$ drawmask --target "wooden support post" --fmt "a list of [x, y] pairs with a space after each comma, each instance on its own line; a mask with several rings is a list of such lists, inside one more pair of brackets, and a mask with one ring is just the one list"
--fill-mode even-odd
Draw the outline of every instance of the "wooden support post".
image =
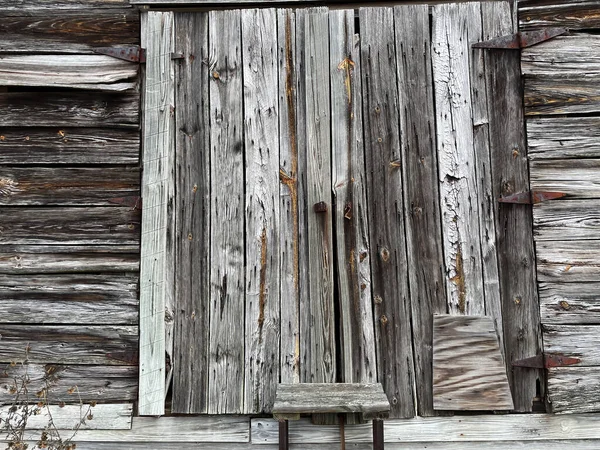
[[288, 429], [288, 420], [280, 420], [279, 423], [279, 450], [288, 450], [289, 448]]
[[384, 450], [384, 431], [383, 420], [379, 419], [373, 419], [373, 450]]

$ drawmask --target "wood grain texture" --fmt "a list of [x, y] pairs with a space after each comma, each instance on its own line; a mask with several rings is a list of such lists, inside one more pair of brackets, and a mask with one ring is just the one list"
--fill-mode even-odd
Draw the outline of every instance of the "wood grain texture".
[[528, 153], [530, 160], [549, 159], [596, 158], [600, 158], [600, 119], [595, 117], [554, 117], [550, 118], [528, 118], [527, 123]]
[[337, 281], [340, 322], [340, 357], [342, 362], [340, 378], [344, 383], [374, 383], [377, 379], [377, 375], [371, 288], [371, 276], [365, 166], [362, 121], [362, 101], [360, 52], [359, 39], [355, 33], [353, 9], [329, 12], [331, 99], [332, 143], [332, 188], [335, 198], [334, 222], [335, 221]]
[[548, 161], [544, 160], [532, 161], [530, 165], [531, 179], [531, 187], [534, 190], [549, 191], [556, 191], [566, 193], [569, 199], [595, 199], [600, 198], [600, 181], [597, 176], [600, 165], [600, 159], [572, 159], [570, 160], [558, 160]]
[[600, 380], [597, 367], [566, 367], [562, 368], [554, 368], [548, 371], [548, 382], [549, 400], [553, 413], [597, 413], [600, 409]]
[[534, 236], [536, 241], [545, 240], [574, 240], [597, 239], [600, 235], [600, 201], [595, 200], [577, 200], [545, 202], [534, 207]]
[[139, 94], [135, 92], [127, 93], [99, 93], [93, 96], [86, 92], [69, 91], [67, 92], [0, 92], [0, 106], [3, 112], [3, 118], [2, 125], [8, 127], [18, 127], [23, 125], [23, 117], [27, 118], [29, 126], [70, 127], [138, 127], [139, 121]]
[[2, 8], [0, 26], [0, 51], [4, 53], [88, 53], [92, 51], [94, 47], [111, 46], [140, 45], [140, 29], [139, 12], [132, 8], [126, 9], [92, 9], [91, 2], [85, 2], [89, 5], [86, 9], [54, 10], [11, 11]]
[[444, 276], [437, 160], [434, 129], [435, 117], [433, 107], [433, 84], [431, 66], [429, 19], [429, 11], [427, 6], [399, 6], [394, 9], [396, 37], [398, 86], [400, 113], [403, 172], [406, 229], [407, 233], [407, 249], [413, 327], [412, 334], [414, 350], [418, 415], [433, 416], [432, 383], [432, 317], [434, 313], [446, 313], [446, 293]]
[[596, 0], [573, 0], [566, 2], [562, 0], [521, 0], [518, 2], [519, 20], [519, 28], [521, 31], [526, 30], [533, 30], [545, 27], [561, 26], [571, 29], [588, 29], [600, 27], [600, 2]]
[[435, 98], [436, 126], [443, 239], [446, 273], [446, 285], [448, 308], [451, 313], [481, 315], [485, 314], [485, 297], [482, 270], [481, 240], [479, 229], [480, 206], [478, 200], [478, 183], [473, 142], [472, 102], [470, 79], [470, 44], [481, 39], [481, 13], [479, 4], [464, 4], [460, 5], [438, 5], [433, 8], [432, 49], [432, 61]]
[[138, 277], [134, 275], [125, 276], [115, 275], [108, 277], [104, 275], [44, 275], [32, 276], [0, 275], [0, 322], [5, 323], [79, 324], [88, 322], [91, 316], [96, 324], [136, 324], [138, 320], [138, 308], [137, 289]]
[[138, 361], [138, 326], [120, 326], [104, 325], [100, 326], [86, 325], [69, 326], [37, 325], [0, 325], [0, 332], [2, 345], [0, 349], [0, 361], [5, 362], [20, 361], [24, 360], [26, 347], [29, 347], [28, 359], [31, 363], [48, 364], [130, 365], [136, 365]]
[[96, 128], [6, 128], [2, 127], [0, 131], [0, 164], [20, 165], [25, 164], [62, 164], [66, 165], [81, 164], [129, 164], [133, 165], [139, 163], [140, 145], [140, 134], [138, 130]]
[[244, 97], [245, 152], [246, 275], [246, 318], [245, 387], [245, 413], [263, 413], [271, 410], [279, 377], [280, 301], [279, 221], [280, 217], [279, 145], [277, 31], [277, 17], [275, 9], [249, 9], [241, 12], [242, 29]]
[[600, 326], [590, 325], [543, 325], [544, 351], [548, 353], [556, 353], [572, 357], [578, 358], [582, 361], [576, 365], [578, 367], [596, 366], [600, 365], [600, 349], [597, 344], [600, 334]]
[[571, 77], [567, 78], [531, 78], [526, 80], [524, 91], [525, 112], [527, 116], [598, 113], [600, 109], [600, 85], [592, 78]]
[[41, 10], [84, 10], [98, 8], [108, 8], [112, 9], [119, 8], [131, 8], [129, 0], [0, 0], [0, 9], [7, 13], [14, 13], [22, 15], [26, 10], [27, 14]]
[[397, 83], [392, 74], [396, 73], [396, 60], [393, 19], [393, 10], [389, 8], [361, 8], [359, 12], [361, 27], [361, 50], [365, 144], [369, 220], [370, 225], [371, 260], [373, 277], [372, 282], [375, 321], [378, 379], [383, 385], [391, 405], [391, 417], [412, 417], [415, 413], [413, 388], [414, 376], [406, 247], [402, 176]]
[[176, 64], [176, 145], [175, 250], [175, 286], [172, 411], [176, 413], [203, 413], [207, 412], [208, 355], [210, 279], [210, 216], [210, 167], [209, 142], [208, 67], [202, 62], [208, 59], [208, 13], [176, 13], [175, 18], [175, 49], [185, 57]]
[[245, 273], [244, 268], [244, 164], [242, 83], [241, 34], [240, 11], [214, 11], [209, 14], [210, 78], [209, 90], [210, 98], [211, 156], [211, 285], [208, 413], [212, 414], [241, 413], [244, 407], [244, 349], [245, 341], [244, 328], [241, 324], [244, 316]]
[[171, 54], [174, 50], [173, 23], [173, 13], [150, 12], [146, 15], [143, 46], [147, 49], [147, 55], [144, 101], [144, 122], [142, 195], [143, 199], [140, 289], [140, 387], [138, 411], [139, 415], [160, 415], [164, 413], [164, 403], [166, 388], [166, 352], [171, 346], [168, 332], [171, 328], [172, 316], [167, 308], [173, 305], [174, 283], [173, 203], [174, 193], [174, 153], [172, 149], [175, 135], [174, 112], [174, 72]]
[[600, 251], [600, 241], [596, 240], [587, 240], [583, 241], [541, 241], [536, 243], [538, 278], [539, 281], [555, 282], [596, 282], [600, 281], [600, 267], [598, 264], [598, 255]]
[[500, 344], [493, 318], [481, 316], [463, 316], [435, 315], [433, 319], [433, 408], [440, 410], [512, 410], [514, 407]]
[[541, 320], [543, 324], [600, 324], [600, 283], [576, 283], [542, 282], [538, 287], [540, 299]]

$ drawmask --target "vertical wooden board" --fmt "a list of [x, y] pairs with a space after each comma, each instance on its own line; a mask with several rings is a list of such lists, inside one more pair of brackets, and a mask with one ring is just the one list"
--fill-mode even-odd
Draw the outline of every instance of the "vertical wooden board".
[[210, 235], [210, 159], [208, 85], [209, 72], [205, 62], [208, 57], [208, 13], [175, 13], [175, 50], [185, 56], [176, 65], [176, 178], [176, 193], [175, 208], [176, 222], [175, 243], [176, 255], [174, 327], [172, 413], [205, 413], [207, 409], [208, 365], [208, 336], [210, 285], [209, 239]]
[[211, 257], [211, 283], [208, 412], [214, 414], [239, 413], [243, 411], [244, 399], [244, 361], [245, 343], [243, 322], [245, 314], [244, 301], [245, 284], [244, 279], [244, 193], [242, 75], [240, 10], [210, 11], [209, 16], [209, 59], [210, 81], [209, 85], [211, 144], [211, 230], [210, 235]]
[[279, 242], [280, 260], [280, 378], [282, 383], [297, 383], [300, 379], [300, 284], [301, 251], [300, 253], [300, 216], [304, 199], [300, 190], [302, 186], [299, 180], [298, 126], [297, 117], [300, 112], [298, 108], [296, 58], [296, 22], [294, 12], [290, 9], [277, 9], [279, 96], [279, 134], [280, 194], [280, 237]]
[[275, 9], [247, 9], [242, 11], [242, 27], [245, 135], [245, 169], [246, 191], [245, 203], [246, 219], [246, 337], [245, 372], [245, 413], [258, 413], [269, 412], [274, 401], [276, 388], [279, 381], [279, 323], [280, 317], [279, 272], [279, 148], [277, 33], [277, 18]]
[[172, 304], [173, 290], [173, 220], [174, 174], [173, 148], [174, 130], [173, 109], [174, 103], [174, 78], [172, 61], [170, 57], [173, 50], [173, 17], [172, 13], [148, 12], [147, 17], [147, 29], [144, 34], [146, 39], [144, 46], [148, 53], [146, 68], [144, 118], [142, 196], [143, 200], [140, 288], [140, 390], [138, 410], [139, 415], [164, 415], [165, 381], [166, 321], [170, 319], [165, 314], [167, 305]]
[[402, 180], [397, 83], [394, 77], [396, 70], [396, 57], [394, 37], [393, 12], [391, 8], [361, 8], [359, 14], [361, 30], [361, 54], [363, 85], [363, 113], [365, 132], [365, 146], [372, 274], [372, 289], [375, 309], [378, 379], [382, 383], [390, 401], [392, 417], [411, 417], [415, 415], [414, 393], [414, 372], [409, 297]]
[[301, 333], [305, 332], [303, 350], [307, 356], [302, 358], [306, 365], [305, 370], [308, 382], [336, 382], [335, 313], [334, 309], [332, 215], [331, 174], [331, 144], [330, 111], [328, 16], [327, 8], [314, 8], [307, 11], [304, 23], [304, 34], [303, 46], [305, 66], [303, 72], [305, 80], [306, 141], [306, 195], [307, 203], [308, 287], [306, 308], [301, 315]]
[[485, 311], [479, 216], [480, 218], [479, 189], [477, 177], [472, 116], [470, 74], [470, 33], [472, 28], [479, 29], [481, 19], [479, 3], [436, 5], [433, 9], [432, 48], [433, 77], [434, 81], [440, 192], [441, 198], [443, 240], [446, 270], [446, 284], [449, 312], [456, 314], [483, 315]]
[[407, 247], [413, 328], [413, 339], [415, 362], [417, 404], [419, 416], [430, 416], [434, 414], [432, 395], [432, 315], [446, 313], [446, 294], [443, 270], [444, 265], [442, 244], [435, 128], [435, 118], [433, 106], [433, 85], [431, 69], [429, 11], [426, 5], [397, 6], [394, 10], [395, 20], [398, 84], [398, 91], [400, 107], [401, 140], [403, 167], [403, 181], [405, 188]]
[[[540, 312], [537, 294], [531, 208], [523, 208], [518, 205], [496, 203], [496, 233], [505, 351], [507, 362], [538, 354], [541, 350]], [[525, 136], [519, 52], [488, 51], [485, 58], [488, 106], [493, 198], [529, 190], [527, 150]], [[542, 392], [537, 392], [536, 383], [543, 389], [541, 372], [530, 369], [513, 368], [508, 373], [516, 411], [532, 411], [532, 400]], [[503, 21], [507, 30], [511, 27], [506, 16]]]
[[377, 377], [371, 290], [371, 273], [368, 234], [368, 216], [367, 212], [362, 121], [362, 105], [360, 51], [358, 36], [354, 34], [354, 10], [337, 10], [329, 13], [332, 141], [332, 187], [335, 197], [334, 217], [337, 255], [336, 261], [340, 322], [341, 381], [348, 383], [374, 383]]

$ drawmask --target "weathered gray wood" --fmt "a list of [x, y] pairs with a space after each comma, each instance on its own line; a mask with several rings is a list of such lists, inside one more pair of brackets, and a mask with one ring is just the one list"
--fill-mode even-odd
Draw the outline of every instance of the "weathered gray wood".
[[24, 118], [27, 118], [27, 125], [31, 126], [70, 127], [137, 127], [139, 123], [139, 94], [135, 92], [127, 93], [99, 93], [92, 95], [87, 92], [70, 91], [68, 92], [0, 92], [0, 104], [3, 112], [2, 125], [8, 127], [16, 127], [23, 126]]
[[209, 88], [210, 96], [211, 162], [211, 290], [208, 412], [212, 414], [239, 413], [244, 409], [244, 348], [245, 338], [243, 325], [245, 281], [244, 264], [244, 197], [242, 71], [240, 11], [210, 11], [209, 20], [210, 69], [211, 75]]
[[545, 202], [534, 207], [534, 234], [536, 241], [545, 240], [563, 240], [596, 239], [600, 236], [600, 201], [595, 200], [577, 200]]
[[[47, 389], [47, 399], [52, 404], [57, 404], [61, 402], [68, 404], [78, 404], [82, 401], [87, 403], [92, 401], [116, 403], [120, 402], [133, 401], [137, 400], [138, 370], [136, 366], [67, 365], [41, 364], [15, 365], [6, 364], [0, 370], [0, 404], [11, 404], [15, 395], [10, 393], [16, 377], [21, 377], [26, 374], [29, 378], [29, 392], [33, 395], [43, 389]], [[71, 390], [76, 386], [76, 391]]]
[[556, 353], [571, 357], [579, 358], [582, 361], [576, 365], [579, 367], [586, 366], [596, 366], [600, 365], [600, 348], [598, 344], [600, 337], [600, 327], [593, 325], [543, 325], [544, 352], [551, 353]]
[[407, 261], [406, 251], [400, 140], [397, 84], [393, 76], [396, 71], [396, 60], [393, 21], [393, 10], [389, 8], [361, 8], [359, 14], [361, 26], [361, 54], [364, 97], [363, 101], [368, 202], [373, 290], [378, 374], [378, 379], [383, 385], [392, 407], [391, 417], [412, 417], [415, 412], [413, 388], [414, 372], [411, 332]]
[[532, 161], [530, 165], [531, 179], [531, 187], [534, 190], [549, 191], [554, 191], [566, 193], [569, 199], [591, 199], [600, 198], [600, 180], [597, 173], [600, 169], [600, 159], [572, 159], [570, 160], [555, 160], [551, 161], [545, 160]]
[[79, 324], [88, 322], [92, 316], [95, 324], [136, 324], [138, 319], [137, 276], [103, 275], [46, 275], [32, 276], [0, 275], [0, 322], [5, 323]]
[[208, 15], [204, 13], [177, 13], [175, 17], [175, 49], [185, 57], [176, 65], [176, 130], [176, 177], [175, 218], [176, 225], [175, 246], [176, 258], [174, 322], [173, 375], [172, 411], [176, 413], [203, 413], [207, 412], [208, 352], [210, 279], [209, 226], [210, 202], [209, 129], [208, 84], [209, 68], [202, 62], [208, 59]]
[[279, 249], [279, 147], [277, 32], [277, 18], [275, 9], [246, 9], [241, 12], [244, 95], [245, 151], [245, 177], [246, 251], [245, 264], [246, 268], [245, 375], [245, 413], [260, 413], [270, 411], [274, 401], [276, 387], [279, 380], [279, 322], [280, 310]]
[[66, 9], [81, 10], [97, 8], [130, 8], [129, 0], [0, 0], [0, 9], [7, 13], [15, 11], [21, 16], [25, 10], [29, 14], [30, 11]]
[[583, 241], [541, 241], [536, 243], [538, 278], [539, 281], [557, 282], [596, 282], [600, 281], [600, 267], [598, 264], [598, 255], [600, 251], [600, 241], [585, 240]]
[[23, 164], [119, 164], [135, 164], [139, 163], [140, 143], [140, 134], [138, 130], [97, 128], [1, 128], [0, 133], [0, 164], [18, 165]]
[[600, 119], [595, 117], [554, 117], [550, 118], [531, 118], [527, 120], [528, 152], [530, 160], [547, 159], [592, 158], [600, 158]]
[[473, 139], [472, 102], [470, 79], [470, 44], [481, 39], [481, 20], [480, 5], [472, 4], [436, 5], [433, 10], [432, 45], [432, 60], [435, 97], [436, 125], [443, 238], [446, 273], [446, 286], [449, 311], [453, 313], [483, 315], [485, 311], [484, 283], [482, 268], [481, 242], [479, 228], [480, 206]]
[[[140, 41], [139, 28], [139, 12], [132, 8], [126, 9], [92, 9], [92, 2], [86, 2], [86, 9], [78, 9], [62, 10], [58, 9], [25, 11], [8, 11], [3, 8], [0, 14], [0, 50], [4, 53], [23, 52], [40, 53], [90, 53], [94, 47], [139, 45]], [[33, 5], [37, 2], [28, 1], [29, 5]], [[112, 3], [104, 1], [105, 5]], [[113, 2], [114, 7], [118, 5]]]
[[[23, 361], [26, 355], [29, 361], [33, 363], [56, 364], [87, 364], [110, 365], [136, 365], [138, 361], [138, 326], [116, 326], [108, 325], [96, 326], [90, 325], [82, 326], [9, 325], [2, 324], [0, 328], [0, 361]], [[30, 348], [26, 354], [26, 347]]]
[[519, 26], [520, 30], [533, 30], [545, 27], [554, 27], [559, 26], [566, 27], [570, 29], [588, 29], [600, 27], [600, 16], [598, 13], [600, 6], [600, 2], [596, 0], [571, 0], [567, 2], [560, 0], [548, 0], [541, 2], [538, 0], [521, 0], [518, 2], [519, 10]]
[[77, 244], [81, 245], [92, 244], [139, 244], [140, 222], [140, 212], [129, 207], [110, 208], [106, 207], [86, 208], [54, 208], [0, 207], [0, 244]]
[[[308, 229], [306, 245], [308, 245], [308, 280], [309, 288], [307, 302], [301, 316], [301, 368], [304, 375], [303, 382], [334, 382], [336, 378], [336, 358], [333, 273], [334, 266], [332, 226], [330, 96], [329, 76], [328, 13], [326, 8], [309, 9], [305, 18], [303, 48], [305, 65], [304, 69], [306, 96], [306, 133], [305, 137], [307, 161], [306, 172], [307, 182], [306, 201]], [[315, 205], [325, 203], [325, 211], [319, 211]]]
[[274, 416], [307, 413], [334, 413], [339, 412], [360, 413], [366, 418], [387, 416], [391, 407], [380, 383], [365, 384], [353, 383], [303, 383], [301, 384], [279, 384], [277, 388], [277, 394], [273, 409]]
[[146, 42], [142, 42], [148, 53], [147, 57], [144, 102], [144, 122], [142, 195], [143, 199], [140, 292], [140, 387], [138, 411], [139, 415], [160, 415], [164, 413], [165, 386], [167, 377], [165, 352], [172, 349], [171, 336], [168, 332], [172, 327], [172, 311], [174, 288], [173, 198], [174, 194], [174, 155], [173, 146], [175, 134], [174, 114], [174, 78], [171, 54], [174, 50], [173, 13], [148, 12], [144, 34]]
[[419, 415], [426, 416], [433, 415], [432, 387], [432, 314], [446, 312], [446, 291], [444, 287], [443, 259], [436, 148], [434, 131], [433, 88], [430, 48], [429, 13], [427, 5], [403, 6], [394, 8], [395, 22], [398, 82], [403, 168], [403, 182], [405, 186], [407, 245], [410, 284], [416, 381], [417, 405]]
[[551, 78], [530, 78], [526, 80], [524, 91], [524, 101], [526, 116], [583, 113], [600, 113], [600, 87], [594, 77], [589, 78], [579, 77], [559, 78], [553, 77]]
[[132, 89], [137, 85], [133, 79], [137, 76], [138, 64], [120, 60], [109, 56], [101, 55], [21, 55], [9, 56], [0, 56], [0, 84], [7, 86], [35, 86], [86, 89], [105, 91], [123, 91]]
[[493, 317], [436, 315], [433, 319], [433, 408], [440, 410], [513, 410], [513, 404], [504, 361]]
[[336, 231], [338, 296], [340, 320], [340, 356], [342, 363], [340, 378], [345, 383], [374, 383], [377, 379], [377, 374], [371, 290], [371, 276], [367, 204], [366, 199], [366, 177], [364, 163], [364, 149], [362, 123], [361, 71], [359, 39], [355, 34], [353, 10], [330, 11], [329, 18], [332, 139], [332, 188], [335, 198], [335, 211], [334, 218]]
[[541, 282], [538, 287], [540, 299], [540, 307], [542, 324], [600, 324], [600, 283], [551, 283]]
[[553, 413], [591, 413], [600, 411], [600, 377], [598, 373], [598, 367], [565, 367], [563, 368], [553, 368], [548, 371], [548, 392], [549, 400]]

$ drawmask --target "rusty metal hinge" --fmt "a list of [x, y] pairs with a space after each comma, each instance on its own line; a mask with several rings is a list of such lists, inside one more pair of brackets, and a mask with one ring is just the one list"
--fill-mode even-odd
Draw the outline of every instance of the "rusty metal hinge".
[[112, 198], [108, 200], [111, 203], [132, 207], [133, 209], [142, 210], [142, 198], [139, 196], [127, 196], [123, 197]]
[[494, 38], [489, 40], [476, 43], [472, 45], [473, 48], [496, 49], [520, 49], [529, 47], [567, 33], [568, 29], [560, 27], [550, 27], [528, 32], [523, 32]]
[[537, 368], [547, 368], [568, 366], [577, 364], [582, 361], [578, 358], [565, 356], [563, 355], [546, 353], [542, 353], [533, 357], [517, 360], [512, 362], [512, 367]]
[[146, 63], [146, 49], [139, 47], [141, 46], [131, 45], [133, 46], [109, 47], [100, 47], [92, 49], [96, 53], [105, 55], [131, 62]]
[[507, 196], [500, 197], [498, 200], [501, 203], [526, 204], [536, 204], [544, 201], [562, 198], [566, 196], [566, 193], [559, 192], [539, 191], [527, 191]]

